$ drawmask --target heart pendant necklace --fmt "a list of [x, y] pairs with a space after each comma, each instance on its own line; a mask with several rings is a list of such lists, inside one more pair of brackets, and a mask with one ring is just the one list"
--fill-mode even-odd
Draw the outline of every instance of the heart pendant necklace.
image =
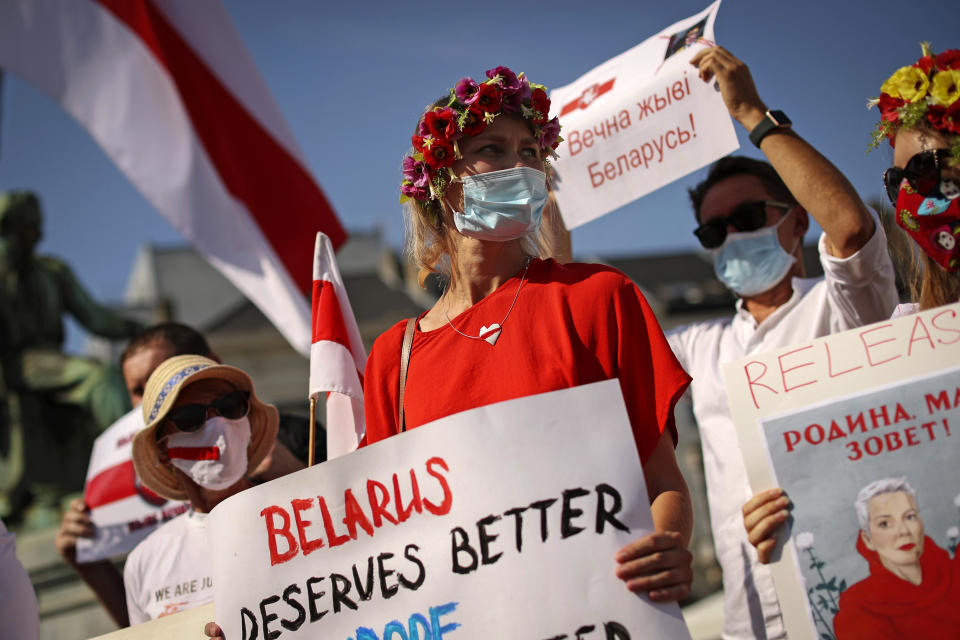
[[481, 327], [479, 334], [475, 336], [466, 334], [455, 327], [449, 317], [444, 299], [443, 312], [445, 317], [449, 325], [455, 332], [464, 337], [475, 340], [486, 340], [491, 346], [495, 345], [502, 332], [502, 328], [513, 309], [525, 280], [531, 259], [528, 256], [521, 279], [512, 302], [504, 317], [500, 323], [494, 323], [489, 326], [485, 325]]

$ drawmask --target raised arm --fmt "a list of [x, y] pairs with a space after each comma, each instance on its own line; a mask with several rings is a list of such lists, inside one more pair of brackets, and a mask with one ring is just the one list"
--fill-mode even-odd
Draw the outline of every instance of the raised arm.
[[[864, 246], [874, 233], [874, 221], [867, 208], [845, 176], [826, 158], [790, 128], [777, 128], [761, 140], [760, 148], [801, 206], [813, 216], [825, 232], [827, 249], [831, 256], [843, 258], [851, 256]], [[768, 108], [759, 95], [747, 65], [721, 46], [700, 51], [690, 62], [699, 68], [700, 77], [708, 82], [715, 78], [730, 115], [750, 133], [763, 120]]]

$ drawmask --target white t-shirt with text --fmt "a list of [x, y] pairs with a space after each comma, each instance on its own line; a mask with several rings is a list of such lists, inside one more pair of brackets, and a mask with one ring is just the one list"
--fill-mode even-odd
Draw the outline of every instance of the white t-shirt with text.
[[213, 601], [212, 567], [207, 547], [206, 515], [190, 510], [163, 525], [135, 547], [128, 557], [124, 569], [124, 580], [130, 625], [137, 624], [205, 604]]

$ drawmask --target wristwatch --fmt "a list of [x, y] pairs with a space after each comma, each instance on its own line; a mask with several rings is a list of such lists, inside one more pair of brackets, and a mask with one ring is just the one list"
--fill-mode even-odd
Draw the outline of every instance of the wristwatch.
[[749, 139], [758, 149], [762, 140], [773, 130], [791, 128], [792, 122], [783, 111], [777, 110], [767, 110], [764, 117], [753, 129], [749, 135]]

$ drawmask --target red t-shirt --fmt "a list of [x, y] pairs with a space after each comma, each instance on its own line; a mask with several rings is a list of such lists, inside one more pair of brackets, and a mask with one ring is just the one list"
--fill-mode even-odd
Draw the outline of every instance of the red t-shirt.
[[[520, 273], [451, 321], [455, 327], [467, 335], [478, 336], [481, 327], [503, 322], [502, 333], [494, 346], [481, 339], [467, 339], [448, 325], [429, 331], [415, 331], [405, 390], [405, 423], [409, 429], [458, 412], [497, 402], [619, 377], [640, 459], [647, 461], [665, 428], [669, 429], [675, 444], [677, 436], [673, 418], [674, 405], [691, 380], [675, 358], [650, 307], [636, 286], [617, 269], [595, 264], [559, 264], [552, 260], [533, 260], [509, 318], [502, 322], [518, 290]], [[393, 326], [376, 340], [369, 356], [365, 374], [366, 439], [369, 444], [398, 433], [398, 397], [400, 353], [406, 320]]]

